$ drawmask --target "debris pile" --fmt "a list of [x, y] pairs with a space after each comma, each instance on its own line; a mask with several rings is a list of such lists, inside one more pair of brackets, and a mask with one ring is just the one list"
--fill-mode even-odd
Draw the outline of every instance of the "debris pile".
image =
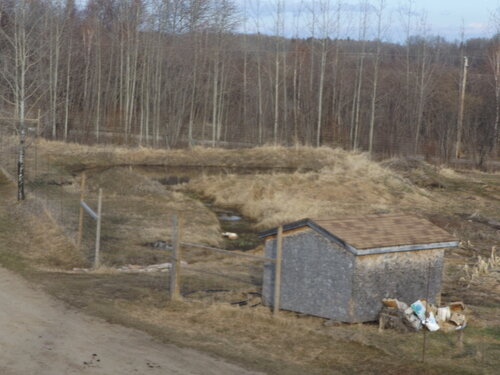
[[[117, 271], [127, 273], [138, 273], [149, 272], [147, 273], [154, 272], [167, 272], [172, 268], [172, 264], [170, 263], [161, 263], [163, 264], [158, 264], [146, 266], [134, 265], [129, 265], [123, 266], [118, 268]], [[181, 261], [181, 266], [183, 266], [187, 265], [187, 263], [183, 261]]]
[[382, 329], [392, 328], [402, 332], [417, 331], [424, 327], [430, 331], [436, 331], [440, 329], [446, 332], [463, 329], [466, 327], [465, 306], [462, 302], [455, 302], [443, 307], [437, 307], [429, 303], [425, 300], [418, 300], [410, 305], [396, 299], [383, 299], [384, 306], [379, 317], [379, 328]]

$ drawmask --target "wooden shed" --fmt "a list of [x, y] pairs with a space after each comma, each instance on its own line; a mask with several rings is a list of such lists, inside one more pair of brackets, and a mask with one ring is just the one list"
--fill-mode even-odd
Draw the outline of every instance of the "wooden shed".
[[[424, 219], [403, 214], [390, 214], [343, 218], [304, 219], [283, 226], [283, 241], [280, 298], [280, 308], [345, 322], [360, 322], [376, 320], [381, 309], [383, 298], [397, 298], [410, 304], [418, 299], [427, 298], [433, 303], [439, 302], [445, 249], [458, 246], [458, 241], [454, 236]], [[265, 265], [263, 281], [263, 300], [266, 305], [273, 305], [274, 295], [275, 263], [269, 263]], [[265, 238], [265, 256], [275, 259], [278, 227], [261, 233], [261, 237]]]

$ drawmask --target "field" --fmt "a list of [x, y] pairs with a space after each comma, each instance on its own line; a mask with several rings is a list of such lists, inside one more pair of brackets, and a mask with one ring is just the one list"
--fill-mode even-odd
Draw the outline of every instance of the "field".
[[[29, 200], [22, 204], [15, 203], [15, 187], [4, 175], [0, 175], [1, 208], [0, 263], [20, 272], [69, 304], [110, 321], [142, 329], [165, 341], [213, 353], [250, 368], [273, 374], [349, 374], [354, 373], [421, 374], [493, 374], [500, 363], [500, 271], [498, 257], [491, 248], [500, 244], [500, 174], [465, 170], [452, 170], [418, 161], [393, 159], [380, 162], [371, 161], [366, 155], [347, 152], [339, 149], [298, 147], [294, 148], [268, 147], [239, 150], [206, 149], [178, 150], [127, 149], [108, 146], [87, 146], [41, 141], [28, 154]], [[229, 248], [262, 256], [262, 247], [256, 236], [259, 230], [304, 217], [396, 212], [418, 214], [460, 237], [461, 247], [447, 252], [443, 302], [462, 300], [468, 305], [469, 325], [464, 333], [464, 346], [457, 345], [455, 333], [438, 332], [427, 335], [425, 363], [422, 359], [423, 334], [419, 333], [378, 332], [376, 324], [326, 324], [323, 319], [282, 311], [276, 318], [259, 301], [261, 271], [257, 263], [186, 248], [184, 258], [189, 264], [183, 270], [180, 301], [168, 301], [168, 273], [122, 273], [117, 268], [130, 264], [142, 266], [170, 261], [169, 252], [153, 245], [171, 241], [170, 215], [176, 214], [184, 218], [186, 241]], [[84, 246], [80, 252], [74, 246], [78, 217], [81, 175], [84, 170], [87, 176], [86, 200], [94, 207], [98, 188], [104, 188], [103, 241], [102, 245], [103, 267], [91, 272], [73, 271], [91, 266], [93, 231], [90, 219], [85, 222]], [[236, 243], [223, 239], [220, 233], [231, 229], [243, 235]], [[11, 176], [15, 166], [0, 152], [0, 163]], [[221, 215], [237, 215], [243, 218], [238, 224], [220, 220]]]

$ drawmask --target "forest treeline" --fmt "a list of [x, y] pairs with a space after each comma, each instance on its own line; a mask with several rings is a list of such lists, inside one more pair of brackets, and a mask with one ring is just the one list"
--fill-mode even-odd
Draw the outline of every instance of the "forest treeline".
[[[330, 145], [387, 155], [404, 154], [422, 154], [448, 160], [458, 155], [473, 158], [479, 163], [497, 153], [500, 103], [500, 33], [492, 33], [492, 37], [453, 42], [428, 34], [424, 19], [412, 10], [413, 1], [409, 0], [407, 9], [402, 9], [399, 20], [405, 27], [404, 43], [386, 43], [385, 36], [390, 27], [385, 0], [361, 1], [358, 13], [346, 12], [343, 1], [317, 0], [296, 17], [295, 37], [285, 36], [284, 0], [275, 0], [275, 35], [235, 32], [251, 16], [259, 27], [259, 15], [247, 16], [230, 0], [89, 0], [82, 7], [73, 0], [0, 0], [0, 109], [4, 119], [0, 126], [30, 130], [30, 120], [41, 114], [43, 137], [91, 143], [111, 142], [173, 148], [199, 144], [216, 145], [306, 144], [315, 146]], [[359, 38], [346, 39], [344, 29], [356, 27]], [[300, 21], [303, 16], [312, 20], [306, 29]]]

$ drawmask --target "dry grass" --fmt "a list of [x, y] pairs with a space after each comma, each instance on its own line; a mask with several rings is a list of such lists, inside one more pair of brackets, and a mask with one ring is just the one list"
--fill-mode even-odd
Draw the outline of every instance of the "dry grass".
[[[475, 331], [465, 338], [468, 351], [473, 348], [474, 352], [460, 355], [460, 350], [453, 345], [454, 336], [438, 333], [428, 336], [427, 361], [425, 365], [420, 362], [423, 336], [412, 334], [403, 335], [390, 331], [380, 334], [374, 325], [344, 325], [332, 328], [324, 327], [322, 319], [311, 317], [299, 317], [294, 313], [282, 312], [277, 318], [273, 318], [268, 308], [260, 307], [255, 308], [231, 306], [227, 304], [217, 303], [207, 306], [199, 302], [185, 301], [161, 307], [139, 305], [129, 301], [122, 301], [120, 308], [136, 320], [145, 323], [182, 332], [183, 337], [193, 345], [211, 351], [216, 351], [231, 343], [227, 354], [238, 357], [247, 356], [276, 361], [283, 361], [302, 371], [310, 373], [337, 373], [344, 374], [361, 373], [416, 374], [425, 369], [425, 373], [432, 374], [458, 373], [469, 374], [475, 373], [479, 367], [486, 373], [493, 373], [495, 361], [494, 340], [480, 341]], [[483, 349], [491, 350], [482, 357], [482, 364], [478, 359], [477, 351], [481, 350], [481, 344]], [[291, 373], [285, 369], [271, 371], [271, 373]], [[203, 337], [210, 337], [212, 342], [204, 342]]]
[[83, 265], [83, 259], [72, 244], [58, 226], [54, 225], [52, 219], [36, 199], [30, 199], [21, 205], [15, 202], [15, 188], [0, 172], [0, 193], [2, 197], [0, 208], [0, 214], [4, 220], [1, 224], [2, 235], [0, 239], [0, 245], [4, 251], [8, 251], [26, 261], [39, 267], [46, 267], [69, 268]]
[[[36, 276], [50, 291], [67, 302], [110, 320], [145, 330], [165, 341], [210, 352], [270, 374], [351, 374], [355, 373], [372, 374], [384, 373], [391, 374], [473, 374], [477, 373], [496, 374], [499, 353], [498, 316], [491, 307], [478, 307], [468, 312], [470, 327], [465, 331], [464, 349], [460, 349], [455, 345], [456, 335], [438, 332], [427, 335], [427, 359], [425, 364], [421, 364], [422, 334], [401, 334], [390, 330], [379, 333], [375, 325], [342, 325], [335, 327], [325, 327], [322, 319], [283, 311], [274, 319], [269, 309], [261, 306], [231, 306], [225, 301], [192, 295], [181, 301], [167, 302], [165, 290], [169, 288], [167, 275], [153, 275], [143, 274], [133, 275], [99, 272], [91, 274], [71, 274], [49, 273]], [[240, 298], [235, 291], [230, 295], [233, 300]], [[185, 275], [182, 280], [192, 277]]]
[[32, 232], [30, 238], [37, 238], [36, 242], [30, 240], [29, 246], [27, 246], [25, 255], [32, 260], [35, 264], [46, 265], [66, 269], [83, 265], [83, 259], [81, 255], [76, 249], [73, 243], [71, 243], [59, 227], [55, 226], [49, 221], [43, 221], [31, 216], [27, 221], [27, 225], [31, 228]]
[[390, 170], [370, 160], [364, 154], [354, 154], [339, 150], [330, 150], [332, 158], [329, 165], [317, 171], [302, 173], [279, 173], [242, 176], [236, 175], [202, 176], [193, 180], [187, 185], [187, 189], [195, 190], [199, 193], [214, 198], [217, 204], [239, 207], [243, 214], [257, 220], [260, 229], [307, 217], [319, 217], [374, 213], [383, 213], [419, 209], [425, 209], [431, 205], [428, 193]]
[[[103, 227], [102, 232], [104, 236], [102, 247], [102, 251], [104, 262], [109, 265], [138, 264], [152, 264], [165, 262], [169, 259], [166, 251], [151, 248], [145, 244], [160, 241], [171, 241], [171, 215], [178, 215], [183, 217], [185, 223], [184, 232], [192, 241], [212, 245], [217, 245], [221, 244], [220, 227], [217, 217], [200, 202], [190, 198], [182, 193], [168, 191], [159, 183], [127, 169], [121, 168], [107, 170], [102, 173], [94, 172], [89, 177], [89, 190], [88, 201], [95, 205], [97, 187], [103, 187], [104, 191], [103, 206]], [[92, 234], [87, 244], [91, 249]], [[90, 226], [87, 233], [93, 233]]]
[[[445, 294], [445, 300], [466, 297], [466, 303], [473, 302], [463, 351], [454, 346], [455, 336], [438, 332], [428, 335], [428, 357], [426, 365], [420, 363], [422, 336], [413, 334], [403, 335], [390, 331], [380, 334], [373, 325], [343, 325], [339, 327], [324, 327], [322, 319], [282, 312], [276, 320], [266, 307], [238, 307], [228, 305], [259, 286], [245, 268], [245, 262], [185, 249], [190, 262], [182, 276], [182, 293], [189, 293], [183, 302], [167, 303], [168, 275], [123, 275], [107, 267], [88, 274], [54, 272], [53, 262], [29, 256], [25, 259], [32, 263], [46, 263], [46, 271], [36, 276], [51, 292], [72, 304], [107, 319], [147, 330], [165, 341], [202, 349], [271, 373], [284, 374], [378, 373], [397, 374], [449, 374], [496, 373], [500, 354], [498, 306], [489, 304], [488, 298], [495, 290], [491, 283], [493, 272], [476, 279], [469, 289], [463, 288], [455, 277], [465, 261], [474, 263], [484, 247], [487, 255], [500, 234], [480, 223], [470, 222], [456, 214], [465, 212], [498, 219], [500, 183], [498, 175], [473, 173], [465, 174], [421, 164], [408, 167], [394, 161], [381, 165], [371, 161], [364, 155], [329, 149], [265, 147], [245, 150], [219, 150], [199, 148], [175, 151], [118, 148], [106, 146], [91, 147], [41, 141], [39, 152], [49, 158], [55, 172], [60, 171], [74, 185], [60, 186], [42, 186], [40, 194], [56, 196], [61, 193], [78, 200], [78, 172], [89, 168], [89, 201], [94, 205], [97, 187], [105, 188], [105, 239], [103, 248], [108, 265], [128, 263], [160, 263], [165, 252], [144, 248], [143, 242], [169, 238], [168, 213], [182, 212], [186, 220], [186, 236], [193, 242], [215, 243], [220, 240], [217, 218], [200, 203], [182, 193], [183, 188], [216, 198], [217, 203], [240, 207], [244, 214], [257, 219], [259, 227], [267, 227], [308, 216], [317, 216], [406, 211], [424, 214], [443, 227], [460, 234], [463, 240], [471, 240], [474, 244], [449, 253]], [[289, 168], [295, 171], [248, 175], [199, 176], [176, 192], [169, 192], [157, 183], [126, 168], [105, 169], [116, 165], [207, 166], [250, 168]], [[21, 253], [29, 242], [49, 247], [57, 243], [57, 233], [41, 227], [24, 242], [22, 230], [0, 235], [0, 243]], [[250, 280], [238, 282], [198, 273], [204, 270], [244, 277], [245, 271]], [[60, 267], [68, 267], [71, 263], [69, 253], [58, 253], [65, 247], [62, 241], [53, 251], [53, 257], [67, 259]], [[221, 287], [230, 291], [214, 295], [202, 292], [207, 289]], [[6, 221], [4, 211], [0, 217], [2, 226], [14, 226], [11, 219]], [[479, 286], [486, 278], [489, 291]], [[0, 261], [5, 262], [6, 252], [0, 254]]]
[[340, 149], [332, 149], [328, 147], [312, 148], [314, 147], [300, 146], [290, 148], [279, 146], [267, 146], [245, 149], [232, 150], [212, 148], [198, 147], [188, 150], [166, 150], [141, 147], [137, 148], [128, 148], [109, 145], [89, 146], [41, 140], [39, 144], [41, 155], [48, 155], [55, 163], [77, 170], [99, 167], [126, 165], [167, 166], [226, 167], [276, 169], [289, 169], [318, 170], [325, 166], [332, 166], [340, 159], [345, 158], [346, 153]]
[[[500, 258], [496, 254], [496, 248], [493, 247], [489, 257], [478, 256], [475, 261], [464, 265], [460, 264], [455, 265], [453, 272], [448, 272], [448, 276], [452, 278], [448, 281], [447, 293], [460, 293], [462, 300], [469, 304], [478, 305], [483, 305], [493, 307], [500, 307]], [[499, 316], [496, 324], [500, 324], [500, 314]]]
[[[170, 257], [165, 250], [152, 248], [146, 244], [171, 240], [171, 214], [183, 216], [185, 223], [185, 233], [195, 242], [218, 246], [222, 242], [218, 218], [200, 202], [178, 192], [168, 191], [159, 183], [127, 168], [90, 169], [87, 173], [87, 185], [85, 200], [95, 210], [98, 189], [103, 187], [103, 220], [101, 249], [103, 261], [108, 265], [115, 266], [126, 264], [152, 264], [167, 262]], [[71, 239], [76, 239], [78, 219], [81, 176], [77, 174], [76, 176], [66, 176], [64, 185], [54, 185], [51, 177], [39, 177], [33, 200], [42, 200], [59, 228]], [[95, 237], [95, 223], [85, 214], [83, 246], [83, 256], [91, 260]]]

